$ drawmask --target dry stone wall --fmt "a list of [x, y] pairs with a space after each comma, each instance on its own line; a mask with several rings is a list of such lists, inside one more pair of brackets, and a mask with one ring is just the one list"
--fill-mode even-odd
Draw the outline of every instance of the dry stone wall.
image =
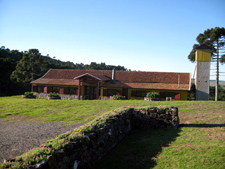
[[53, 155], [49, 156], [48, 160], [40, 162], [41, 163], [28, 167], [31, 169], [42, 169], [46, 168], [55, 169], [91, 169], [94, 164], [100, 159], [117, 144], [122, 140], [127, 133], [133, 128], [142, 128], [146, 129], [155, 128], [177, 128], [179, 124], [178, 108], [174, 107], [170, 108], [160, 109], [156, 108], [140, 109], [139, 110], [131, 109], [125, 110], [117, 115], [110, 117], [102, 124], [98, 127], [92, 129], [91, 132], [84, 132], [83, 135], [84, 137], [75, 141], [69, 142], [63, 149], [56, 151]]
[[[21, 164], [22, 168], [35, 169], [92, 169], [95, 163], [99, 160], [109, 151], [123, 139], [126, 134], [130, 132], [134, 128], [141, 128], [145, 129], [156, 128], [177, 128], [179, 124], [178, 109], [179, 108], [174, 107], [170, 108], [166, 108], [162, 109], [156, 108], [145, 108], [139, 109], [129, 108], [124, 110], [107, 113], [103, 115], [97, 119], [93, 120], [92, 122], [70, 132], [65, 133], [60, 135], [56, 138], [52, 140], [48, 140], [39, 147], [24, 154], [11, 161], [8, 161], [1, 165], [0, 166], [5, 166], [2, 168], [11, 168], [15, 164], [19, 166]], [[39, 154], [33, 152], [39, 151]]]

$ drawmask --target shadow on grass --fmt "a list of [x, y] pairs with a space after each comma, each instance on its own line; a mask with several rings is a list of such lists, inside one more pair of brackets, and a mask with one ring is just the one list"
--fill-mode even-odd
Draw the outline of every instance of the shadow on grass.
[[225, 127], [225, 124], [180, 124], [179, 127], [207, 127], [205, 128], [211, 127], [209, 128], [218, 127]]
[[134, 129], [114, 148], [99, 161], [94, 167], [94, 169], [147, 169], [152, 168], [157, 165], [156, 160], [157, 156], [162, 152], [163, 148], [167, 147], [172, 142], [179, 136], [180, 129], [154, 129], [146, 130], [138, 129]]

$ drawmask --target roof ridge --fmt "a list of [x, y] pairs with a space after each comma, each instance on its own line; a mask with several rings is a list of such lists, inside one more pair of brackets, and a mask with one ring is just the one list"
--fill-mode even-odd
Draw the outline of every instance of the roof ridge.
[[[171, 72], [159, 71], [135, 71], [137, 70], [133, 71], [129, 71], [119, 70], [115, 70], [118, 72], [130, 72], [128, 73], [133, 72], [138, 72], [142, 73], [140, 72], [147, 73], [191, 73], [189, 72], [175, 72], [169, 71]], [[102, 71], [104, 72], [109, 71], [113, 71], [111, 70], [99, 70], [85, 69], [48, 69], [51, 70], [55, 71], [53, 70], [68, 71], [93, 71], [97, 72]]]

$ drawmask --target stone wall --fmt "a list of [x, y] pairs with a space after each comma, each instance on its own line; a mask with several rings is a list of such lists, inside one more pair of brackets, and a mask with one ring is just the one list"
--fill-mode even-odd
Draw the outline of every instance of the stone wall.
[[110, 98], [111, 97], [102, 96], [104, 97], [100, 97], [100, 100], [109, 100]]
[[[63, 100], [79, 100], [78, 97], [78, 95], [64, 95], [66, 94], [60, 95], [59, 93], [59, 95], [62, 101]], [[50, 94], [40, 93], [35, 93], [33, 94], [37, 97], [35, 98], [41, 98], [48, 99], [48, 95]], [[98, 99], [103, 100], [108, 100], [111, 98], [109, 97], [101, 97]], [[86, 96], [80, 96], [80, 100], [84, 100], [89, 98]], [[112, 99], [115, 100], [119, 100], [117, 99]]]
[[[64, 146], [64, 148], [60, 150], [56, 150], [53, 155], [50, 155], [46, 161], [42, 161], [38, 164], [33, 165], [28, 167], [31, 169], [43, 168], [58, 169], [91, 169], [93, 165], [105, 155], [109, 151], [124, 138], [125, 135], [133, 128], [142, 128], [146, 129], [153, 128], [177, 128], [179, 124], [178, 108], [167, 108], [163, 109], [153, 108], [146, 108], [136, 110], [132, 108], [118, 112], [108, 116], [104, 123], [97, 123], [101, 125], [97, 125], [88, 130], [77, 129], [82, 131], [82, 137], [68, 142], [68, 144]], [[100, 122], [102, 119], [98, 119], [95, 121]], [[69, 140], [69, 136], [66, 138], [64, 138]]]
[[[78, 95], [59, 95], [62, 101], [63, 100], [78, 100]], [[40, 93], [35, 93], [33, 94], [37, 97], [35, 98], [41, 98], [48, 99], [48, 95], [50, 94]], [[80, 96], [81, 101], [82, 100], [82, 96]]]

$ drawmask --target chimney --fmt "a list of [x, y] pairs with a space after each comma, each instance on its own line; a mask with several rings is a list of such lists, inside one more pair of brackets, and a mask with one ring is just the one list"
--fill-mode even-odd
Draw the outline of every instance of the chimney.
[[178, 88], [180, 88], [180, 73], [178, 73]]
[[113, 67], [112, 74], [112, 84], [115, 84], [116, 69], [114, 68]]

